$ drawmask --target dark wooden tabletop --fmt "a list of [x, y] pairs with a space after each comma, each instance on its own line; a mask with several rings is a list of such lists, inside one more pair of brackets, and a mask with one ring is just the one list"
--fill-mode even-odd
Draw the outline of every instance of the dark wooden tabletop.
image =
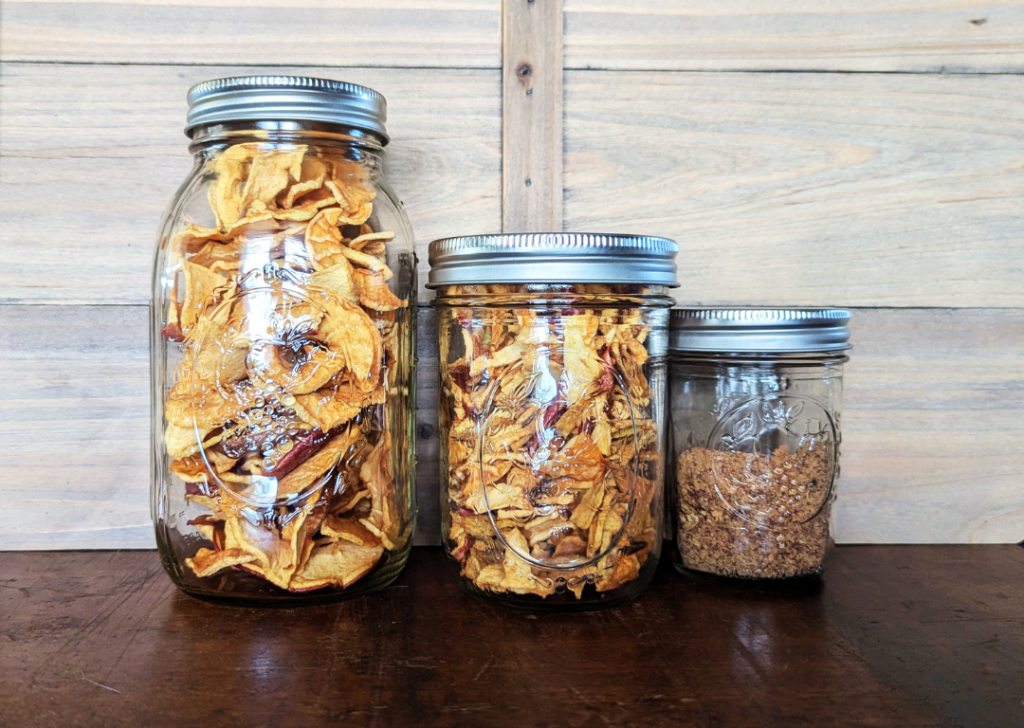
[[399, 583], [374, 596], [339, 604], [295, 609], [249, 609], [202, 603], [174, 590], [153, 552], [0, 553], [0, 726], [30, 726], [278, 726], [553, 726], [864, 726], [881, 727], [957, 726], [1005, 728], [1024, 726], [1024, 549], [1015, 546], [840, 547], [831, 554], [821, 582], [766, 585], [681, 576], [665, 563], [650, 589], [636, 602], [602, 611], [577, 614], [528, 613], [495, 607], [461, 594], [439, 548], [417, 548]]

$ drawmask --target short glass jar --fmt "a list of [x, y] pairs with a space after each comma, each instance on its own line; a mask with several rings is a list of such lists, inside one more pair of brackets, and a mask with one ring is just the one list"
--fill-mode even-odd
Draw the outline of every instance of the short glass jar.
[[461, 586], [472, 594], [524, 608], [580, 609], [616, 603], [637, 596], [647, 585], [658, 563], [663, 535], [663, 448], [669, 287], [675, 286], [675, 242], [659, 238], [574, 234], [489, 235], [439, 240], [430, 244], [430, 287], [436, 288], [439, 336], [441, 473], [440, 480], [443, 542], [458, 571]]
[[731, 577], [773, 579], [818, 574], [831, 541], [830, 514], [838, 476], [843, 363], [847, 361], [849, 311], [839, 309], [673, 309], [671, 316], [670, 349], [670, 411], [674, 465], [674, 485], [670, 508], [676, 518], [677, 567]]
[[384, 177], [386, 100], [375, 91], [351, 84], [314, 78], [255, 76], [208, 81], [190, 89], [187, 128], [196, 164], [171, 203], [162, 222], [154, 266], [151, 341], [153, 435], [152, 512], [162, 562], [176, 585], [192, 595], [251, 603], [302, 603], [344, 598], [381, 588], [395, 579], [408, 556], [414, 519], [412, 418], [416, 267], [411, 229], [401, 204]]

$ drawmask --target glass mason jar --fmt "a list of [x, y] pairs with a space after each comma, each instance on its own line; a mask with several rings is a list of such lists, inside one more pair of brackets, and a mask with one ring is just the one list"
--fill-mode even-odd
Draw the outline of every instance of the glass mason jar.
[[383, 175], [386, 102], [376, 91], [336, 81], [290, 77], [246, 77], [211, 80], [190, 89], [187, 128], [196, 164], [168, 208], [161, 226], [154, 268], [151, 338], [153, 436], [152, 511], [162, 563], [176, 584], [189, 594], [252, 603], [310, 602], [346, 597], [382, 588], [395, 579], [407, 559], [414, 519], [412, 415], [416, 269], [412, 232], [402, 206]]
[[670, 349], [670, 411], [675, 477], [671, 510], [676, 516], [677, 567], [731, 577], [773, 579], [817, 574], [830, 543], [830, 513], [838, 477], [843, 363], [847, 361], [849, 311], [837, 309], [673, 309], [671, 316]]
[[496, 235], [438, 240], [430, 244], [430, 287], [437, 289], [439, 356], [440, 485], [443, 542], [466, 591], [508, 604], [531, 608], [587, 608], [635, 597], [646, 587], [656, 567], [663, 538], [663, 451], [669, 287], [675, 287], [675, 242], [659, 238], [576, 234]]

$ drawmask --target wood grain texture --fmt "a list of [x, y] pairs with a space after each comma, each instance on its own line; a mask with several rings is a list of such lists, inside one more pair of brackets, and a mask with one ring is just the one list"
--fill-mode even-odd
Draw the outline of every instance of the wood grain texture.
[[154, 542], [149, 510], [149, 410], [148, 309], [144, 307], [96, 307], [0, 306], [0, 457], [8, 464], [0, 483], [0, 498], [8, 515], [0, 526], [0, 549], [48, 549], [94, 547], [150, 547]]
[[563, 72], [562, 48], [563, 26], [562, 0], [503, 0], [503, 230], [507, 232], [541, 232], [562, 230]]
[[94, 1], [4, 0], [0, 42], [0, 59], [7, 61], [51, 61], [101, 63], [224, 64], [259, 65], [269, 61], [282, 65], [338, 66], [461, 67], [500, 68], [500, 0], [268, 0], [255, 4], [239, 0], [130, 0]]
[[501, 88], [499, 71], [301, 68], [90, 66], [3, 64], [0, 91], [0, 251], [0, 301], [10, 303], [147, 304], [151, 262], [159, 217], [190, 169], [191, 160], [183, 130], [186, 110], [185, 93], [190, 85], [206, 78], [270, 71], [337, 78], [371, 86], [385, 94], [389, 101], [388, 127], [394, 141], [388, 148], [388, 178], [404, 200], [424, 260], [426, 243], [435, 237], [498, 230], [501, 223]]
[[1024, 306], [1024, 85], [1017, 76], [938, 76], [855, 74], [760, 74], [648, 73], [571, 71], [566, 80], [565, 229], [660, 234], [680, 242], [678, 299], [689, 303], [886, 306]]
[[828, 558], [822, 581], [769, 585], [680, 576], [665, 562], [647, 592], [634, 602], [591, 614], [527, 613], [486, 604], [461, 593], [441, 549], [416, 549], [395, 586], [352, 602], [295, 609], [236, 608], [196, 601], [175, 590], [153, 552], [5, 554], [0, 566], [0, 721], [6, 726], [146, 728], [210, 725], [287, 728], [337, 724], [354, 727], [603, 725], [636, 728], [739, 726], [835, 726], [873, 728], [1020, 728], [1024, 640], [1024, 551], [1015, 546], [937, 546], [929, 547], [840, 547]]
[[843, 459], [840, 495], [836, 507], [836, 531], [840, 539], [871, 543], [904, 542], [1024, 542], [1024, 468], [1021, 463], [1024, 417], [1024, 310], [979, 310], [859, 310], [851, 320], [852, 359], [846, 367], [846, 392], [843, 422]]
[[[836, 537], [839, 542], [1016, 542], [1024, 540], [1024, 485], [1018, 458], [1024, 431], [1024, 310], [882, 310], [856, 310], [853, 320], [853, 352], [847, 365], [842, 474], [836, 513]], [[147, 321], [145, 307], [0, 306], [0, 457], [5, 463], [0, 499], [18, 517], [0, 518], [0, 550], [71, 548], [145, 548], [153, 545], [149, 522]], [[439, 541], [436, 387], [436, 329], [432, 311], [424, 306], [419, 312], [417, 445], [419, 452], [416, 482], [420, 512], [415, 540], [422, 545]]]
[[793, 0], [783, 3], [766, 0], [691, 0], [683, 4], [672, 0], [566, 0], [566, 64], [568, 68], [671, 70], [793, 70], [957, 72], [1019, 72], [1024, 70], [1024, 4], [1018, 0], [995, 2], [942, 2], [938, 0], [909, 0], [895, 4], [886, 0]]

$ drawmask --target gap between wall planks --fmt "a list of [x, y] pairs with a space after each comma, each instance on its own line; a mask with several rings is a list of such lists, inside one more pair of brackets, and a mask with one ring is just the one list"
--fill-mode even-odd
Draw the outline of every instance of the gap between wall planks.
[[562, 0], [503, 0], [502, 22], [503, 32], [503, 110], [502, 159], [503, 193], [502, 220], [504, 232], [556, 232], [562, 229], [563, 75], [562, 45], [563, 31]]

